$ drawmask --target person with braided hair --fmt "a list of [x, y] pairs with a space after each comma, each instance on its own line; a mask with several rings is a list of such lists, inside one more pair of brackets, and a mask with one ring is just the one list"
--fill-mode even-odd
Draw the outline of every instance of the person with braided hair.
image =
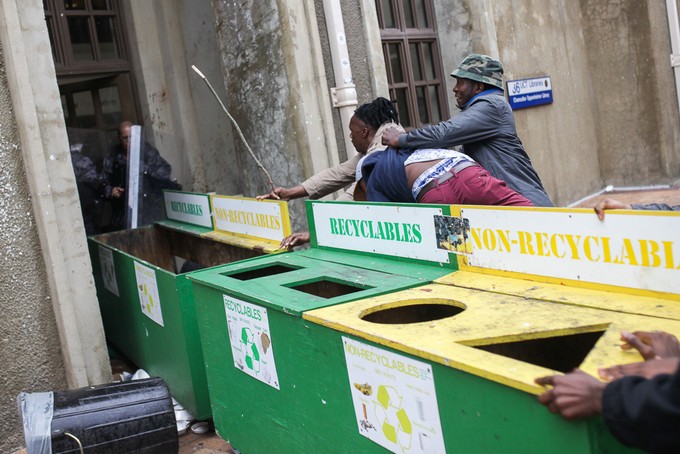
[[[258, 200], [268, 199], [289, 200], [306, 197], [317, 199], [350, 185], [346, 191], [339, 196], [337, 200], [348, 201], [354, 200], [356, 190], [361, 192], [355, 181], [355, 171], [360, 160], [367, 154], [387, 148], [382, 143], [382, 135], [385, 130], [392, 128], [404, 132], [399, 122], [398, 114], [391, 101], [383, 97], [379, 97], [371, 102], [364, 104], [357, 108], [350, 122], [350, 138], [358, 152], [343, 163], [324, 170], [314, 175], [300, 184], [290, 188], [278, 187], [269, 193], [257, 196]], [[309, 232], [295, 232], [281, 241], [280, 248], [289, 248], [307, 243], [310, 241]], [[364, 143], [369, 136], [368, 145], [360, 150], [356, 147], [358, 142]], [[358, 198], [365, 201], [365, 196], [362, 191]]]
[[[398, 114], [391, 101], [383, 97], [378, 98], [357, 108], [351, 121], [357, 122], [359, 131], [353, 134], [359, 134], [359, 140], [369, 136], [373, 137], [368, 146], [344, 162], [333, 167], [324, 170], [314, 175], [300, 184], [290, 188], [278, 187], [269, 193], [257, 196], [258, 200], [266, 199], [289, 200], [306, 197], [317, 199], [341, 189], [346, 186], [351, 185], [337, 200], [354, 200], [355, 173], [358, 162], [362, 157], [375, 151], [385, 149], [386, 145], [382, 145], [382, 133], [389, 128], [395, 128], [399, 131], [404, 131], [399, 122]], [[354, 144], [356, 137], [351, 137]]]

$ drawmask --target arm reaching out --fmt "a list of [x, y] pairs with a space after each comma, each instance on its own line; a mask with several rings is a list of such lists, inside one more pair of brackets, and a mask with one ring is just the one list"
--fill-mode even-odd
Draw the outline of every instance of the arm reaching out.
[[647, 332], [639, 331], [632, 333], [626, 331], [622, 331], [621, 338], [624, 342], [620, 347], [625, 350], [636, 349], [643, 357], [646, 360], [662, 358], [680, 358], [680, 343], [677, 338], [672, 334], [660, 331]]
[[400, 131], [396, 128], [392, 127], [385, 130], [382, 135], [382, 144], [395, 148], [399, 148], [399, 137], [405, 133]]
[[285, 238], [281, 241], [280, 246], [282, 248], [293, 248], [291, 247], [302, 245], [310, 242], [310, 235], [308, 231], [304, 232], [296, 232]]
[[306, 190], [300, 185], [290, 188], [277, 187], [269, 193], [257, 196], [256, 197], [257, 200], [271, 199], [282, 200], [288, 200], [300, 198], [308, 196]]
[[596, 212], [598, 219], [603, 220], [605, 215], [605, 210], [610, 209], [632, 209], [632, 205], [617, 201], [609, 198], [605, 198], [598, 203], [594, 208], [595, 213]]
[[547, 407], [550, 412], [561, 415], [566, 419], [577, 419], [595, 416], [601, 413], [602, 405], [602, 395], [606, 384], [580, 370], [577, 370], [566, 375], [558, 375], [542, 377], [535, 380], [536, 384], [552, 387], [539, 396], [539, 402]]

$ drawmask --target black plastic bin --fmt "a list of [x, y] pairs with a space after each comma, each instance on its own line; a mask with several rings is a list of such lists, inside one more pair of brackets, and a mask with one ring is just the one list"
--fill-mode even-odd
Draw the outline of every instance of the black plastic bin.
[[[50, 413], [43, 400], [37, 400], [38, 404], [30, 404], [32, 394], [21, 393], [18, 400], [23, 419], [28, 453], [32, 454], [31, 445], [39, 447], [41, 434], [30, 433], [32, 427], [39, 427], [43, 423], [49, 423], [49, 436], [53, 453], [80, 453], [79, 441], [84, 453], [177, 453], [179, 448], [178, 436], [172, 400], [166, 385], [160, 377], [63, 391], [52, 392], [51, 421], [45, 421]], [[35, 424], [36, 418], [44, 420]]]

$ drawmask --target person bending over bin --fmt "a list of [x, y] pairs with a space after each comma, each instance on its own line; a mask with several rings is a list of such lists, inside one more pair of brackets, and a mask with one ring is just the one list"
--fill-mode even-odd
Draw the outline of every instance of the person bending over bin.
[[306, 197], [317, 199], [350, 185], [352, 186], [336, 200], [353, 201], [353, 195], [355, 179], [355, 171], [359, 160], [364, 156], [374, 151], [386, 148], [382, 143], [382, 134], [387, 128], [392, 128], [398, 131], [404, 131], [399, 122], [398, 114], [391, 101], [383, 97], [379, 97], [372, 101], [362, 105], [356, 109], [354, 115], [361, 126], [356, 133], [363, 136], [370, 135], [373, 139], [368, 146], [344, 162], [333, 167], [321, 171], [300, 184], [290, 188], [277, 187], [270, 193], [257, 196], [258, 200], [266, 199], [289, 200]]
[[567, 419], [579, 419], [591, 417], [601, 414], [609, 431], [624, 444], [655, 453], [680, 453], [680, 344], [675, 336], [662, 332], [622, 332], [623, 349], [636, 348], [646, 361], [602, 369], [598, 372], [603, 379], [614, 380], [607, 384], [579, 370], [563, 375], [546, 376], [536, 379], [536, 383], [548, 388], [539, 398], [539, 402], [547, 407], [550, 412], [560, 415]]
[[500, 205], [510, 206], [533, 206], [531, 201], [510, 188], [502, 181], [493, 177], [481, 166], [466, 155], [457, 151], [446, 149], [428, 149], [410, 150], [390, 148], [374, 153], [363, 159], [356, 173], [361, 180], [360, 187], [366, 192], [366, 200], [371, 201], [444, 204]]
[[356, 113], [350, 120], [350, 135], [353, 145], [359, 153], [367, 155], [358, 162], [356, 173], [359, 184], [355, 189], [356, 200], [362, 200], [387, 202], [457, 204], [533, 206], [531, 201], [510, 188], [502, 181], [493, 177], [470, 157], [458, 151], [447, 149], [422, 149], [416, 150], [389, 148], [366, 154], [365, 150], [374, 142], [373, 131], [366, 131], [364, 123]]
[[383, 143], [392, 147], [417, 149], [428, 148], [449, 148], [462, 145], [462, 151], [476, 161], [494, 177], [506, 182], [508, 186], [530, 200], [536, 206], [549, 206], [553, 205], [518, 136], [512, 111], [504, 96], [503, 87], [503, 67], [500, 61], [486, 55], [472, 54], [465, 58], [450, 75], [457, 80], [453, 92], [461, 114], [439, 124], [412, 130], [406, 133], [391, 129], [384, 131], [382, 139]]
[[[289, 200], [306, 197], [317, 199], [336, 191], [346, 186], [351, 185], [337, 200], [350, 201], [354, 199], [355, 185], [355, 173], [359, 160], [367, 154], [386, 148], [381, 139], [384, 131], [388, 128], [393, 128], [399, 131], [404, 131], [399, 122], [398, 114], [391, 101], [383, 97], [379, 97], [372, 101], [364, 104], [356, 109], [353, 117], [360, 126], [355, 132], [356, 137], [350, 136], [353, 143], [357, 139], [370, 136], [369, 145], [341, 164], [319, 172], [302, 183], [291, 188], [277, 187], [270, 193], [257, 196], [257, 200], [270, 199], [276, 199]], [[309, 242], [309, 232], [296, 232], [282, 240], [280, 248], [288, 248]]]

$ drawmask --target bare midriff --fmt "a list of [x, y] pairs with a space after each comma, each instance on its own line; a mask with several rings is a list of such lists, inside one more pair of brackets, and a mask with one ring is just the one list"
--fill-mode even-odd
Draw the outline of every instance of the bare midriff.
[[413, 184], [420, 175], [428, 169], [433, 166], [442, 160], [431, 160], [433, 161], [428, 161], [412, 163], [405, 166], [405, 171], [407, 179], [408, 188], [411, 189], [413, 186]]

